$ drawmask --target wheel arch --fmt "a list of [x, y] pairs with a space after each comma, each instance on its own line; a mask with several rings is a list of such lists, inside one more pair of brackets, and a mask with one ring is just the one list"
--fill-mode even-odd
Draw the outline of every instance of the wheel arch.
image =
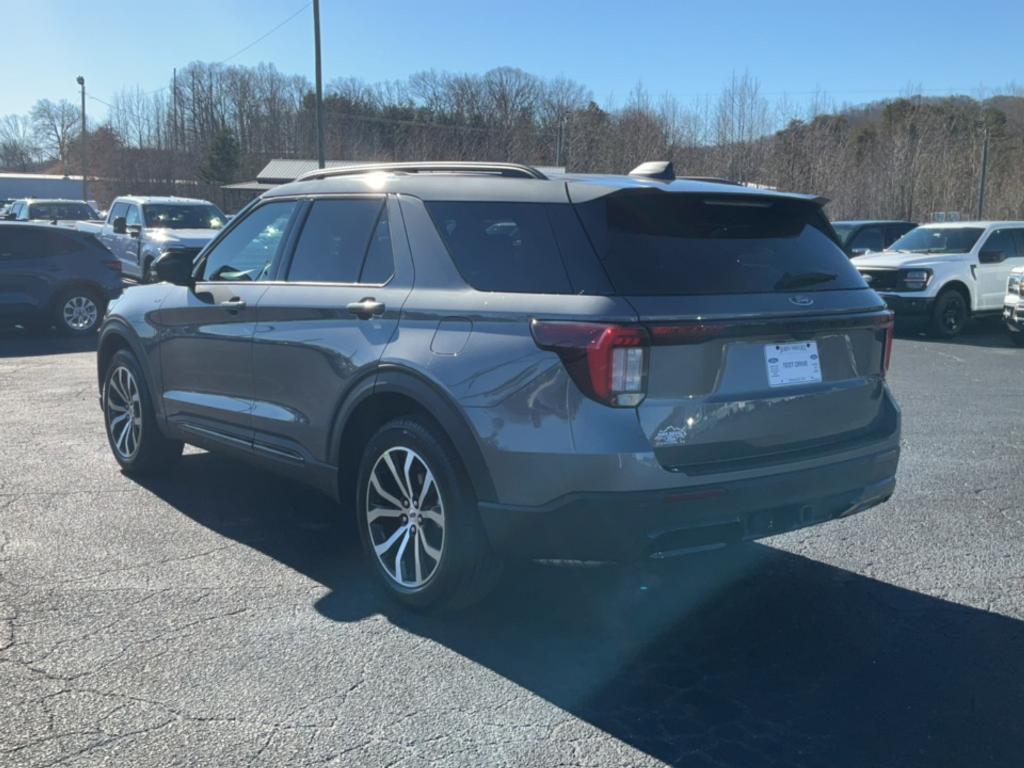
[[162, 402], [154, 385], [153, 373], [147, 363], [148, 359], [139, 340], [127, 325], [117, 320], [108, 320], [101, 329], [97, 347], [97, 376], [99, 393], [102, 399], [104, 378], [110, 362], [116, 353], [123, 349], [133, 354], [145, 378], [146, 386], [152, 400], [155, 413], [160, 420], [163, 414]]
[[966, 302], [968, 314], [969, 316], [974, 314], [974, 296], [969, 285], [958, 278], [951, 278], [941, 285], [935, 295], [936, 299], [946, 290], [956, 290], [962, 295]]
[[330, 462], [339, 468], [339, 497], [343, 499], [350, 495], [361, 456], [361, 448], [377, 429], [388, 421], [401, 416], [418, 416], [430, 422], [450, 444], [460, 458], [478, 500], [483, 501], [497, 500], [494, 485], [476, 437], [466, 418], [447, 394], [423, 376], [403, 367], [384, 365], [355, 384], [340, 408], [330, 435]]

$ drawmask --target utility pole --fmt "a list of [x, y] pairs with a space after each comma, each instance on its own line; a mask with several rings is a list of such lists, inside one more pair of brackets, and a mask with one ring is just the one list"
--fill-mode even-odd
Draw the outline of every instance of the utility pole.
[[81, 188], [82, 201], [88, 201], [87, 182], [88, 167], [87, 158], [86, 110], [86, 99], [85, 80], [83, 76], [79, 75], [76, 79], [81, 88], [81, 127], [80, 140], [82, 184]]
[[980, 182], [979, 186], [977, 216], [977, 220], [983, 220], [986, 188], [989, 136], [989, 130], [987, 125], [984, 127], [982, 152]]
[[316, 102], [317, 141], [318, 161], [318, 167], [322, 170], [325, 166], [324, 130], [323, 98], [322, 75], [319, 0], [313, 0], [313, 4], [315, 48], [315, 68]]

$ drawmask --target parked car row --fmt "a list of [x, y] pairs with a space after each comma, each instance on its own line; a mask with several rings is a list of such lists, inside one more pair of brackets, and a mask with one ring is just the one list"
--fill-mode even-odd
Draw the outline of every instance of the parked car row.
[[0, 322], [19, 324], [37, 328], [53, 325], [65, 333], [84, 334], [95, 332], [110, 300], [121, 294], [122, 274], [144, 282], [150, 280], [152, 262], [169, 253], [193, 258], [228, 218], [208, 201], [173, 197], [123, 197], [115, 200], [105, 220], [94, 221], [97, 215], [91, 205], [83, 201], [25, 199], [12, 201], [0, 225]]

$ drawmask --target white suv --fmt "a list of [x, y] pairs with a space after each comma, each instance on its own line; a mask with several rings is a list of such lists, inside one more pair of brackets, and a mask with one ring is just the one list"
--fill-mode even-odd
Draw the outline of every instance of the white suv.
[[925, 321], [933, 335], [949, 338], [957, 335], [972, 316], [995, 315], [1003, 310], [1008, 278], [1014, 268], [1024, 266], [1024, 222], [983, 221], [927, 224], [910, 231], [883, 252], [854, 258], [853, 263], [871, 287], [875, 289], [899, 318], [915, 317]]

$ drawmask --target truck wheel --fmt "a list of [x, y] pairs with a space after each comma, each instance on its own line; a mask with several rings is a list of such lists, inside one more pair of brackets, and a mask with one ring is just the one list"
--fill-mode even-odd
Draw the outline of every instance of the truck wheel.
[[1014, 345], [1020, 347], [1024, 347], [1024, 331], [1011, 330], [1007, 329], [1007, 334]]
[[153, 260], [152, 258], [147, 258], [142, 269], [141, 282], [143, 284], [149, 284], [153, 282], [152, 266]]
[[404, 417], [385, 424], [367, 443], [358, 473], [357, 502], [357, 522], [364, 549], [379, 583], [391, 596], [413, 608], [452, 610], [466, 607], [480, 599], [493, 587], [501, 570], [500, 563], [490, 547], [478, 516], [475, 496], [457, 455], [437, 429], [424, 420]]
[[934, 304], [930, 322], [930, 332], [934, 337], [950, 339], [958, 335], [964, 328], [969, 318], [969, 310], [963, 295], [956, 289], [946, 289], [940, 293]]

